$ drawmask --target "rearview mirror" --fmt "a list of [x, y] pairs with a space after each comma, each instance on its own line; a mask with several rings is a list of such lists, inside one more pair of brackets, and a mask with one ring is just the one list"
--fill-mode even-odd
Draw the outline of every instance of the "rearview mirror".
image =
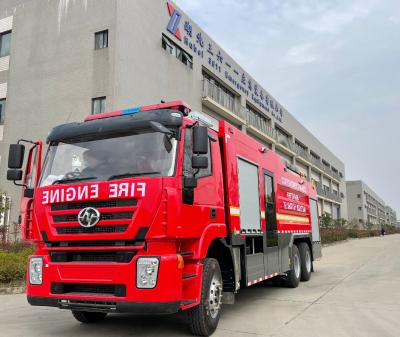
[[10, 144], [9, 150], [8, 163], [8, 168], [11, 169], [21, 169], [23, 165], [24, 156], [25, 150], [25, 146], [21, 144]]
[[23, 176], [23, 171], [19, 169], [9, 169], [7, 172], [7, 180], [10, 181], [21, 181]]
[[208, 157], [206, 156], [193, 156], [192, 159], [192, 168], [197, 169], [207, 169], [208, 167]]
[[198, 154], [204, 154], [202, 155], [208, 154], [208, 131], [207, 127], [201, 126], [195, 126], [193, 129], [193, 153]]

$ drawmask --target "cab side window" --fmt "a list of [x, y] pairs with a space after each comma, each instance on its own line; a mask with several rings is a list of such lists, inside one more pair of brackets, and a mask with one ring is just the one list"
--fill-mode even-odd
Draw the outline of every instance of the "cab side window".
[[[184, 141], [184, 152], [183, 175], [191, 178], [198, 170], [192, 168], [192, 155], [193, 157], [192, 144], [193, 134], [192, 129], [187, 128], [185, 132]], [[207, 169], [200, 169], [196, 176], [197, 178], [201, 178], [213, 175], [212, 174], [212, 169], [211, 150], [210, 139], [208, 145], [208, 155], [207, 153], [208, 160], [208, 164], [209, 164]]]

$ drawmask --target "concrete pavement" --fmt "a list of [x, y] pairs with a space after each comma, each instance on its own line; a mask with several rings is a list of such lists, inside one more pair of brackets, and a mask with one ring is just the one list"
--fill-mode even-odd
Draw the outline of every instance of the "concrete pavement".
[[[324, 248], [322, 260], [315, 263], [315, 270], [310, 281], [306, 283], [301, 283], [298, 289], [290, 289], [258, 285], [241, 291], [237, 297], [235, 306], [224, 306], [219, 328], [214, 336], [242, 337], [247, 336], [273, 336], [277, 337], [296, 336], [329, 336], [396, 337], [400, 336], [400, 235], [347, 241]], [[57, 309], [30, 307], [26, 302], [24, 295], [2, 295], [0, 299], [0, 336], [14, 337], [31, 336], [83, 337], [128, 336], [190, 336], [185, 323], [185, 315], [181, 313], [170, 316], [148, 316], [112, 315], [99, 325], [83, 325], [75, 321], [69, 312]]]

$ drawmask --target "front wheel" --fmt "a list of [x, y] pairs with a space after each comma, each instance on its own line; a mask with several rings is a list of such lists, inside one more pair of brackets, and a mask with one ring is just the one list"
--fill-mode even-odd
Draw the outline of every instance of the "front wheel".
[[295, 288], [299, 286], [301, 275], [301, 262], [300, 253], [298, 247], [294, 244], [292, 248], [292, 265], [291, 269], [288, 273], [286, 278], [284, 280], [284, 285], [287, 287], [291, 288]]
[[104, 319], [107, 315], [107, 313], [99, 312], [94, 312], [76, 311], [72, 311], [72, 315], [73, 315], [75, 319], [82, 323], [95, 323], [100, 321]]
[[200, 304], [197, 306], [188, 310], [188, 315], [189, 325], [192, 333], [197, 336], [210, 336], [216, 329], [219, 321], [222, 302], [223, 289], [223, 285], [220, 267], [218, 262], [216, 259], [208, 258], [204, 260], [203, 269], [201, 295]]

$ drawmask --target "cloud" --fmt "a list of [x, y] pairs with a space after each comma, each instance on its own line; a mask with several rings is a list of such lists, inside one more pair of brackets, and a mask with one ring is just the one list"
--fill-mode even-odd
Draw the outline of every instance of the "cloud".
[[313, 16], [312, 20], [308, 20], [303, 23], [304, 27], [312, 31], [323, 33], [337, 33], [356, 20], [365, 17], [369, 15], [373, 9], [374, 3], [366, 1], [363, 1], [363, 3], [353, 3], [349, 1], [346, 6], [344, 6], [341, 8], [330, 8], [320, 13], [316, 16]]
[[287, 64], [292, 65], [298, 65], [310, 63], [314, 63], [314, 62], [318, 61], [318, 57], [313, 51], [313, 45], [309, 43], [305, 44], [303, 44], [291, 47], [284, 56], [284, 60]]
[[390, 22], [396, 25], [400, 25], [400, 16], [393, 16], [395, 15], [391, 16], [388, 19]]

